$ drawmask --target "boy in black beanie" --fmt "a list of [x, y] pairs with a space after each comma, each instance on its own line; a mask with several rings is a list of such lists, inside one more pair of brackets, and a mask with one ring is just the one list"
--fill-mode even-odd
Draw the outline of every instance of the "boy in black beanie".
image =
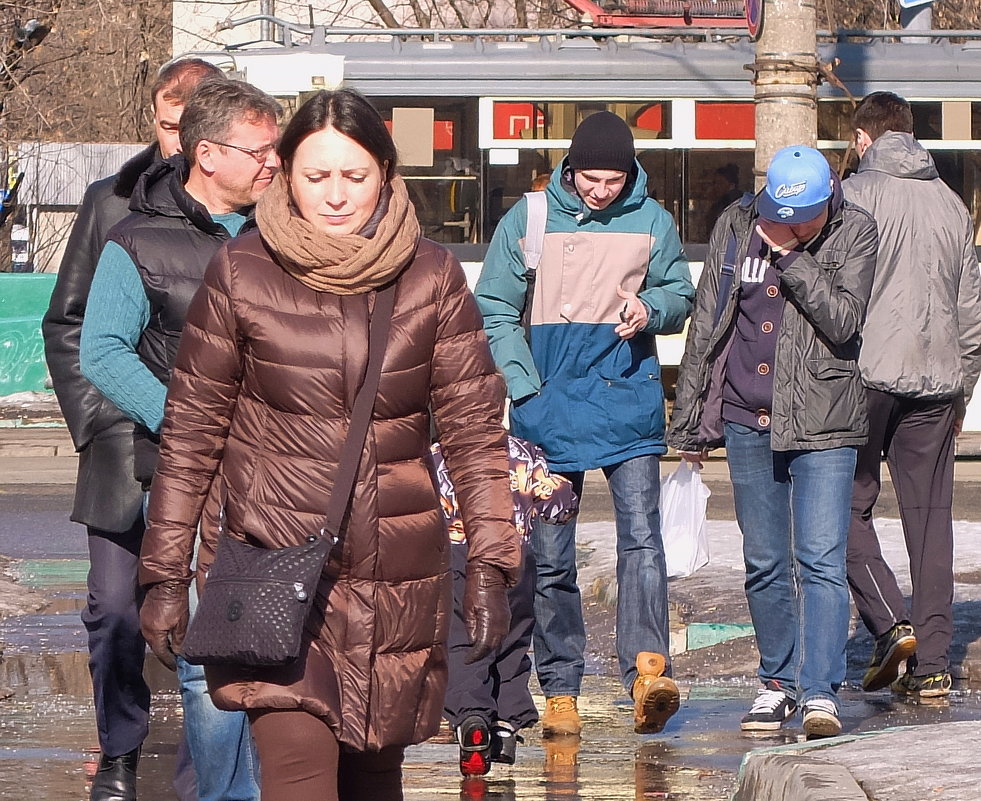
[[[524, 197], [505, 215], [494, 234], [475, 293], [494, 358], [508, 384], [511, 434], [541, 447], [551, 472], [567, 478], [579, 495], [586, 470], [602, 469], [610, 487], [616, 516], [618, 593], [616, 645], [621, 681], [634, 702], [634, 729], [641, 734], [660, 732], [680, 706], [679, 690], [670, 676], [666, 575], [659, 519], [659, 457], [665, 452], [663, 391], [653, 336], [682, 331], [695, 293], [674, 220], [646, 191], [646, 174], [636, 159], [633, 137], [625, 120], [602, 110], [583, 119], [573, 136], [567, 157], [557, 166], [543, 195]], [[577, 705], [584, 668], [585, 628], [575, 562], [576, 522], [553, 523], [539, 518], [532, 527], [531, 540], [537, 563], [534, 646], [536, 671], [546, 702], [541, 724], [544, 737], [577, 737], [583, 728]], [[544, 198], [544, 231], [538, 228]]]
[[594, 210], [603, 210], [618, 198], [634, 170], [635, 154], [633, 136], [627, 124], [619, 117], [611, 112], [602, 111], [585, 118], [574, 133], [566, 162], [572, 171], [576, 191], [587, 206]]

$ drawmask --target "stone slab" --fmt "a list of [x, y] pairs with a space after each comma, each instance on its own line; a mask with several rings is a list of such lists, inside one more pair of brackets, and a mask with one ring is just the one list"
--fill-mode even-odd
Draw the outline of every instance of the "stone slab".
[[981, 721], [959, 721], [906, 727], [754, 751], [747, 755], [740, 770], [739, 785], [732, 801], [897, 801], [977, 801], [981, 784], [981, 763], [977, 759], [977, 743], [981, 741]]

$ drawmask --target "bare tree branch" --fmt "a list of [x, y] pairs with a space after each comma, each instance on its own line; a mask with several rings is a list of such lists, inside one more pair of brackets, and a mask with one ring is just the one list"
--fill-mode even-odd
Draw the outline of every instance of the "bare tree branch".
[[398, 21], [383, 1], [384, 0], [366, 0], [369, 4], [378, 15], [386, 27], [393, 28], [401, 27]]

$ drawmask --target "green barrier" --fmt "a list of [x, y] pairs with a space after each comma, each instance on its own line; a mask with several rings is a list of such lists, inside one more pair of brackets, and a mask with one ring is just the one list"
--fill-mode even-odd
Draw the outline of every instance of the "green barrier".
[[56, 279], [56, 274], [0, 273], [0, 397], [20, 392], [45, 390], [47, 375], [40, 325], [49, 303]]

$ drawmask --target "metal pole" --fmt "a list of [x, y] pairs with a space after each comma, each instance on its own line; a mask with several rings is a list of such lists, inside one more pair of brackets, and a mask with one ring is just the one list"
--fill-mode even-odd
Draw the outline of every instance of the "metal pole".
[[757, 44], [754, 69], [756, 76], [755, 101], [756, 140], [755, 163], [756, 188], [762, 188], [766, 169], [774, 153], [782, 147], [798, 144], [815, 146], [817, 127], [816, 85], [817, 81], [816, 18], [814, 0], [765, 0], [762, 28]]
[[[271, 19], [264, 19], [260, 21], [260, 40], [270, 42], [275, 41], [274, 36], [274, 27]], [[269, 17], [274, 17], [275, 13], [275, 0], [260, 0], [259, 6], [260, 10], [260, 16]]]

